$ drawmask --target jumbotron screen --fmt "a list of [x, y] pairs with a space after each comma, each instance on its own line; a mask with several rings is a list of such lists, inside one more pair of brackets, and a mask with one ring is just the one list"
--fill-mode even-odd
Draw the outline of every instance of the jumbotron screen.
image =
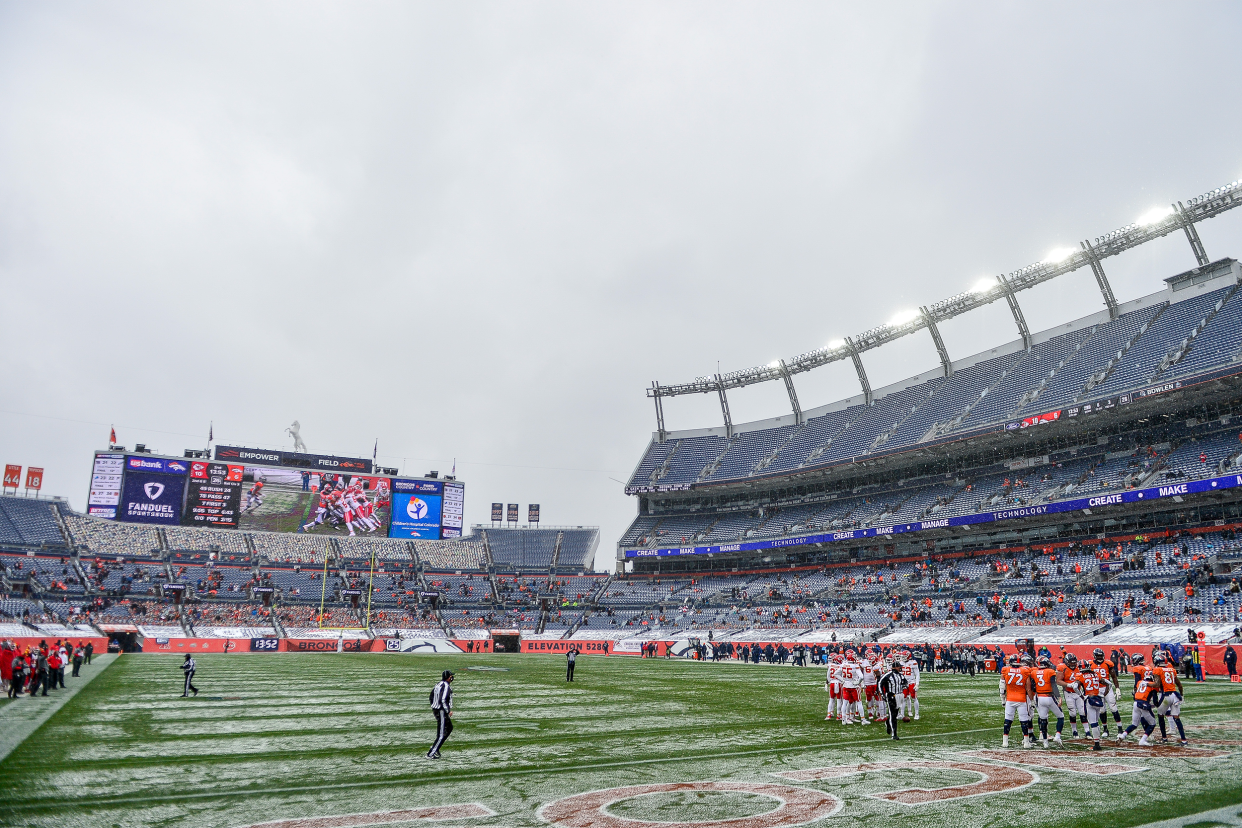
[[413, 539], [460, 538], [464, 522], [464, 483], [430, 478], [402, 478], [374, 473], [370, 460], [218, 446], [213, 459], [161, 457], [149, 454], [95, 453], [87, 512], [96, 517], [134, 523], [346, 536], [350, 534]]

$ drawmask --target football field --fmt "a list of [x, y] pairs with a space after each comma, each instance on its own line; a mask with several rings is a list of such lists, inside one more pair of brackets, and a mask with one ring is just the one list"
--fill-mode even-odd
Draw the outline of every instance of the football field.
[[[271, 822], [284, 828], [373, 825], [670, 827], [679, 824], [742, 826], [895, 824], [960, 828], [997, 825], [1138, 825], [1215, 810], [1216, 814], [1182, 821], [1202, 826], [1242, 824], [1242, 744], [1242, 684], [1190, 684], [1183, 714], [1192, 748], [1127, 746], [1092, 754], [1087, 743], [1071, 743], [1062, 749], [1000, 750], [1001, 711], [996, 677], [924, 676], [921, 720], [903, 726], [901, 742], [886, 740], [883, 725], [848, 726], [826, 721], [822, 669], [581, 656], [573, 685], [564, 681], [564, 659], [541, 655], [450, 656], [374, 654], [198, 655], [198, 698], [182, 699], [178, 656], [127, 655], [113, 661], [0, 762], [0, 824], [7, 826], [245, 826]], [[445, 667], [455, 671], [455, 731], [436, 762], [424, 758], [434, 732], [427, 694]], [[0, 709], [1, 726], [18, 706], [47, 703], [24, 697]]]

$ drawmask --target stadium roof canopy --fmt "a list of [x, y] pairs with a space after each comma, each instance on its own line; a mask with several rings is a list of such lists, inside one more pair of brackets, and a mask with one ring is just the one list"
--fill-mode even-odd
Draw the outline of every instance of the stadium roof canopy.
[[1025, 346], [1031, 346], [1031, 335], [1016, 297], [1017, 293], [1084, 267], [1091, 267], [1111, 318], [1117, 318], [1118, 305], [1103, 269], [1102, 260], [1182, 229], [1201, 267], [1210, 263], [1194, 223], [1212, 218], [1242, 204], [1242, 181], [1236, 181], [1199, 196], [1146, 214], [1131, 224], [1080, 244], [1079, 249], [1067, 248], [1052, 251], [1045, 260], [977, 284], [972, 290], [949, 297], [857, 335], [799, 355], [762, 366], [726, 373], [698, 377], [692, 382], [667, 386], [654, 381], [645, 394], [655, 402], [658, 438], [663, 441], [665, 434], [662, 400], [666, 397], [710, 393], [719, 395], [727, 436], [733, 432], [726, 391], [768, 381], [783, 380], [797, 425], [804, 419], [791, 376], [840, 360], [852, 359], [867, 403], [872, 403], [872, 391], [860, 354], [926, 328], [930, 332], [947, 377], [953, 373], [953, 366], [938, 329], [938, 323], [1004, 298], [1008, 304]]

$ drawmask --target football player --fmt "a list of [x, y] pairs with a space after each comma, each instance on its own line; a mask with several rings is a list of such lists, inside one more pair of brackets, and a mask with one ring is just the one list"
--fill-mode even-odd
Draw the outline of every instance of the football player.
[[847, 724], [861, 723], [868, 724], [859, 695], [862, 675], [854, 650], [847, 650], [841, 673], [841, 688], [843, 708], [842, 723]]
[[903, 721], [909, 722], [912, 714], [914, 720], [919, 720], [919, 700], [917, 694], [918, 687], [920, 680], [920, 670], [918, 661], [913, 658], [910, 650], [902, 650], [901, 655], [903, 676], [906, 682], [903, 699]]
[[262, 492], [264, 485], [263, 480], [257, 480], [248, 491], [246, 496], [247, 500], [244, 511], [248, 512], [258, 508], [263, 503]]
[[843, 662], [843, 658], [840, 653], [833, 653], [829, 658], [825, 688], [830, 694], [827, 713], [825, 721], [833, 720], [834, 715], [841, 716], [840, 708], [841, 692], [840, 671]]
[[1161, 732], [1161, 743], [1168, 743], [1166, 716], [1171, 716], [1179, 732], [1179, 742], [1183, 747], [1188, 744], [1180, 717], [1180, 711], [1183, 698], [1183, 687], [1177, 674], [1177, 670], [1164, 651], [1160, 651], [1153, 657], [1155, 678], [1159, 688], [1160, 697], [1155, 711]]
[[1138, 743], [1141, 746], [1151, 746], [1149, 739], [1156, 725], [1153, 701], [1158, 699], [1159, 692], [1157, 678], [1151, 670], [1145, 668], [1143, 655], [1139, 653], [1134, 656], [1132, 670], [1135, 676], [1135, 685], [1133, 693], [1133, 703], [1132, 722], [1125, 730], [1118, 733], [1116, 742], [1120, 743], [1141, 726], [1144, 732]]
[[[1103, 649], [1097, 647], [1093, 652], [1093, 663], [1091, 667], [1100, 678], [1101, 694], [1118, 730], [1121, 730], [1121, 719], [1116, 698], [1115, 688], [1118, 681], [1118, 676], [1116, 668], [1113, 662], [1107, 659]], [[1101, 719], [1104, 735], [1109, 736], [1107, 716], [1102, 714]]]
[[882, 668], [879, 662], [879, 654], [875, 655], [874, 660], [864, 652], [860, 665], [862, 672], [862, 681], [866, 707], [873, 720], [881, 720], [883, 711], [881, 709], [878, 686], [878, 675]]
[[1015, 654], [1009, 657], [1006, 665], [1002, 667], [999, 687], [1004, 703], [1005, 715], [1002, 746], [1009, 747], [1009, 734], [1016, 713], [1023, 736], [1023, 747], [1031, 747], [1029, 703], [1032, 695], [1030, 673], [1028, 668], [1022, 666], [1020, 657]]
[[1094, 742], [1092, 750], [1100, 751], [1099, 726], [1100, 711], [1104, 709], [1105, 703], [1102, 695], [1102, 690], [1098, 674], [1087, 665], [1080, 665], [1070, 676], [1070, 690], [1078, 692], [1084, 700], [1083, 708], [1084, 712], [1084, 732], [1089, 733]]
[[1036, 697], [1037, 712], [1043, 748], [1049, 747], [1048, 730], [1048, 721], [1051, 713], [1055, 713], [1056, 721], [1056, 730], [1053, 740], [1058, 746], [1062, 744], [1061, 734], [1064, 722], [1064, 714], [1054, 695], [1056, 687], [1065, 685], [1048, 656], [1040, 656], [1035, 667], [1031, 674]]
[[1073, 681], [1072, 676], [1079, 668], [1078, 659], [1071, 651], [1063, 654], [1063, 661], [1057, 665], [1058, 676], [1061, 680], [1060, 685], [1065, 688], [1063, 708], [1068, 712], [1072, 731], [1072, 737], [1078, 738], [1078, 719], [1082, 718], [1084, 735], [1087, 735], [1087, 723], [1084, 698], [1081, 692], [1081, 685]]

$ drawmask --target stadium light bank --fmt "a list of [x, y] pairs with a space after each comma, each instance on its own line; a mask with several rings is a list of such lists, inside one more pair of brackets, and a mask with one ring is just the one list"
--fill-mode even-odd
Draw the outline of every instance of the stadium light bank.
[[693, 382], [665, 386], [656, 381], [645, 392], [655, 403], [659, 441], [666, 439], [662, 398], [693, 394], [718, 394], [727, 436], [734, 434], [726, 391], [777, 379], [785, 383], [796, 424], [804, 422], [792, 376], [843, 359], [852, 359], [867, 404], [873, 403], [873, 395], [860, 354], [924, 329], [928, 329], [947, 377], [953, 373], [953, 366], [938, 329], [938, 323], [1002, 299], [1007, 302], [1026, 349], [1031, 348], [1031, 335], [1016, 297], [1018, 293], [1084, 267], [1090, 267], [1111, 318], [1118, 317], [1118, 305], [1102, 265], [1102, 260], [1182, 229], [1200, 267], [1210, 263], [1194, 224], [1242, 205], [1242, 179], [1186, 201], [1147, 211], [1135, 222], [1091, 240], [1083, 240], [1077, 248], [1056, 248], [1041, 261], [1007, 274], [981, 279], [969, 290], [927, 306], [901, 312], [885, 324], [788, 359], [775, 360], [763, 366], [695, 378]]

